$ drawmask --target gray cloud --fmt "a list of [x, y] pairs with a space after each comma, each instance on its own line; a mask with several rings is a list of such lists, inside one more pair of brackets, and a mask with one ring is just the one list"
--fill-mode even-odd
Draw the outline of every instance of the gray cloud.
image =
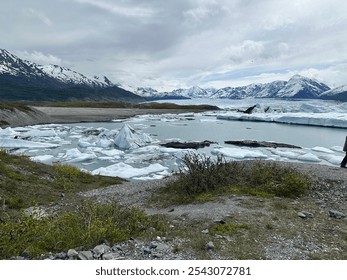
[[295, 0], [291, 1], [277, 0], [177, 0], [173, 1], [150, 0], [146, 1], [130, 0], [117, 1], [105, 0], [60, 0], [52, 1], [36, 0], [28, 1], [12, 0], [3, 5], [0, 11], [0, 37], [1, 47], [41, 62], [60, 62], [66, 66], [90, 75], [106, 75], [114, 81], [135, 86], [150, 86], [160, 89], [197, 85], [204, 86], [216, 85], [223, 86], [266, 81], [270, 79], [287, 78], [294, 73], [304, 73], [336, 86], [345, 83], [347, 58], [347, 2], [340, 0]]

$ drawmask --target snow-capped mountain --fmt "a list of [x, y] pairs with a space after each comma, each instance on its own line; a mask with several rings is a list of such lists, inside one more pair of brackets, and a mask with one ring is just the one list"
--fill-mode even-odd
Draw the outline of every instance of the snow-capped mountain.
[[280, 91], [276, 95], [276, 97], [287, 98], [317, 98], [324, 92], [330, 90], [330, 87], [316, 80], [305, 77], [298, 75], [294, 75]]
[[24, 101], [56, 101], [79, 100], [102, 101], [119, 101], [134, 102], [145, 101], [141, 97], [123, 89], [114, 84], [106, 77], [101, 78], [97, 77], [89, 78], [84, 75], [73, 70], [55, 65], [38, 65], [33, 62], [23, 60], [4, 49], [0, 49], [0, 100], [15, 101], [21, 100]]
[[58, 82], [53, 79], [47, 75], [35, 64], [21, 59], [5, 50], [0, 49], [0, 70], [1, 80], [10, 82], [11, 81], [15, 82], [20, 85], [24, 85], [31, 84], [34, 86], [45, 83], [48, 86], [58, 86]]
[[197, 86], [192, 87], [187, 89], [177, 89], [171, 92], [171, 95], [176, 96], [181, 96], [191, 98], [202, 98], [209, 97], [209, 95], [207, 91]]
[[278, 91], [284, 87], [286, 83], [285, 81], [275, 81], [271, 83], [262, 84], [258, 83], [240, 87], [228, 87], [217, 90], [214, 95], [210, 96], [213, 98], [228, 98], [233, 99], [252, 98], [268, 98], [275, 97]]
[[38, 65], [37, 67], [45, 73], [51, 77], [60, 81], [64, 83], [69, 84], [84, 86], [91, 87], [101, 87], [103, 88], [113, 86], [112, 82], [108, 78], [104, 76], [102, 79], [97, 76], [92, 77], [94, 78], [89, 78], [82, 74], [67, 68], [56, 65]]
[[249, 85], [237, 87], [226, 87], [218, 89], [212, 88], [204, 89], [196, 86], [186, 89], [177, 89], [171, 92], [159, 92], [151, 88], [140, 88], [142, 89], [135, 92], [135, 93], [148, 98], [152, 97], [159, 98], [166, 98], [168, 97], [173, 98], [211, 98], [216, 99], [225, 98], [232, 99], [255, 98], [304, 98], [308, 99], [315, 98], [321, 98], [322, 94], [330, 89], [327, 85], [316, 80], [298, 75], [294, 75], [289, 81], [276, 81], [262, 84], [260, 83], [254, 83]]
[[325, 99], [342, 100], [345, 101], [347, 100], [347, 85], [343, 85], [343, 86], [338, 87], [327, 91], [322, 93], [320, 96], [320, 98]]
[[140, 96], [145, 97], [152, 97], [161, 96], [163, 95], [156, 90], [152, 88], [148, 87], [138, 87], [137, 89], [133, 90], [134, 93]]

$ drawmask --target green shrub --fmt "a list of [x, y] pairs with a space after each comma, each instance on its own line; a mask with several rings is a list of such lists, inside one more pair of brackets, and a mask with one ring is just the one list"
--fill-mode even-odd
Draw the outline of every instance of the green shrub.
[[180, 170], [180, 175], [179, 182], [182, 186], [187, 194], [192, 196], [216, 190], [216, 189], [234, 182], [237, 180], [239, 175], [243, 168], [242, 164], [235, 164], [235, 162], [226, 162], [223, 157], [219, 156], [214, 160], [203, 154], [190, 153], [185, 155], [183, 159], [184, 168]]
[[276, 196], [294, 198], [306, 193], [310, 183], [308, 177], [293, 169], [274, 162], [252, 161], [246, 161], [240, 162], [238, 161], [226, 162], [221, 156], [214, 160], [205, 155], [195, 154], [188, 154], [183, 157], [183, 167], [179, 172], [177, 179], [169, 183], [166, 188], [159, 190], [152, 198], [151, 202], [158, 202], [164, 207], [174, 204], [178, 204], [196, 202], [204, 202], [210, 200], [214, 197], [227, 194], [242, 194], [266, 197], [271, 197]]
[[245, 224], [237, 224], [229, 221], [224, 224], [218, 224], [214, 225], [210, 228], [209, 229], [209, 233], [213, 235], [230, 236], [231, 236], [238, 232], [239, 230], [244, 229], [248, 229], [250, 228], [249, 225]]
[[160, 216], [148, 216], [143, 211], [136, 208], [122, 208], [116, 202], [108, 205], [101, 205], [90, 202], [84, 202], [75, 212], [70, 212], [60, 213], [54, 216], [42, 218], [38, 220], [31, 216], [22, 215], [19, 220], [15, 221], [7, 220], [0, 224], [0, 258], [5, 259], [14, 256], [20, 255], [25, 251], [33, 258], [40, 258], [40, 254], [46, 254], [49, 252], [57, 252], [66, 251], [71, 248], [82, 248], [87, 249], [99, 244], [106, 240], [112, 243], [120, 242], [132, 237], [138, 236], [146, 233], [150, 227], [155, 229], [157, 234], [159, 234], [167, 229], [167, 222]]

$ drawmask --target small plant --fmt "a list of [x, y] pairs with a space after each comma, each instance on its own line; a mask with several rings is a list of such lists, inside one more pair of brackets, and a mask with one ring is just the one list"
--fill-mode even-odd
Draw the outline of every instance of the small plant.
[[209, 228], [209, 233], [213, 235], [230, 236], [234, 235], [236, 233], [240, 230], [245, 229], [250, 229], [250, 226], [246, 224], [239, 224], [233, 223], [230, 221], [229, 221], [224, 224], [217, 224]]

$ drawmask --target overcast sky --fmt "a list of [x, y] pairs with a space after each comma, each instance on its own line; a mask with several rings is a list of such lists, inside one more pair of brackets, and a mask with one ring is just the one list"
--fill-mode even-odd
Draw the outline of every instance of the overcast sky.
[[347, 0], [341, 0], [142, 0], [0, 0], [0, 47], [14, 53], [22, 58], [41, 64], [56, 64], [67, 67], [90, 76], [105, 75], [113, 82], [136, 87], [152, 87], [158, 90], [168, 90], [196, 86], [207, 87], [211, 86], [218, 87], [243, 85], [255, 82], [268, 82], [278, 79], [287, 80], [294, 74], [301, 74], [325, 82], [333, 88], [347, 83]]

